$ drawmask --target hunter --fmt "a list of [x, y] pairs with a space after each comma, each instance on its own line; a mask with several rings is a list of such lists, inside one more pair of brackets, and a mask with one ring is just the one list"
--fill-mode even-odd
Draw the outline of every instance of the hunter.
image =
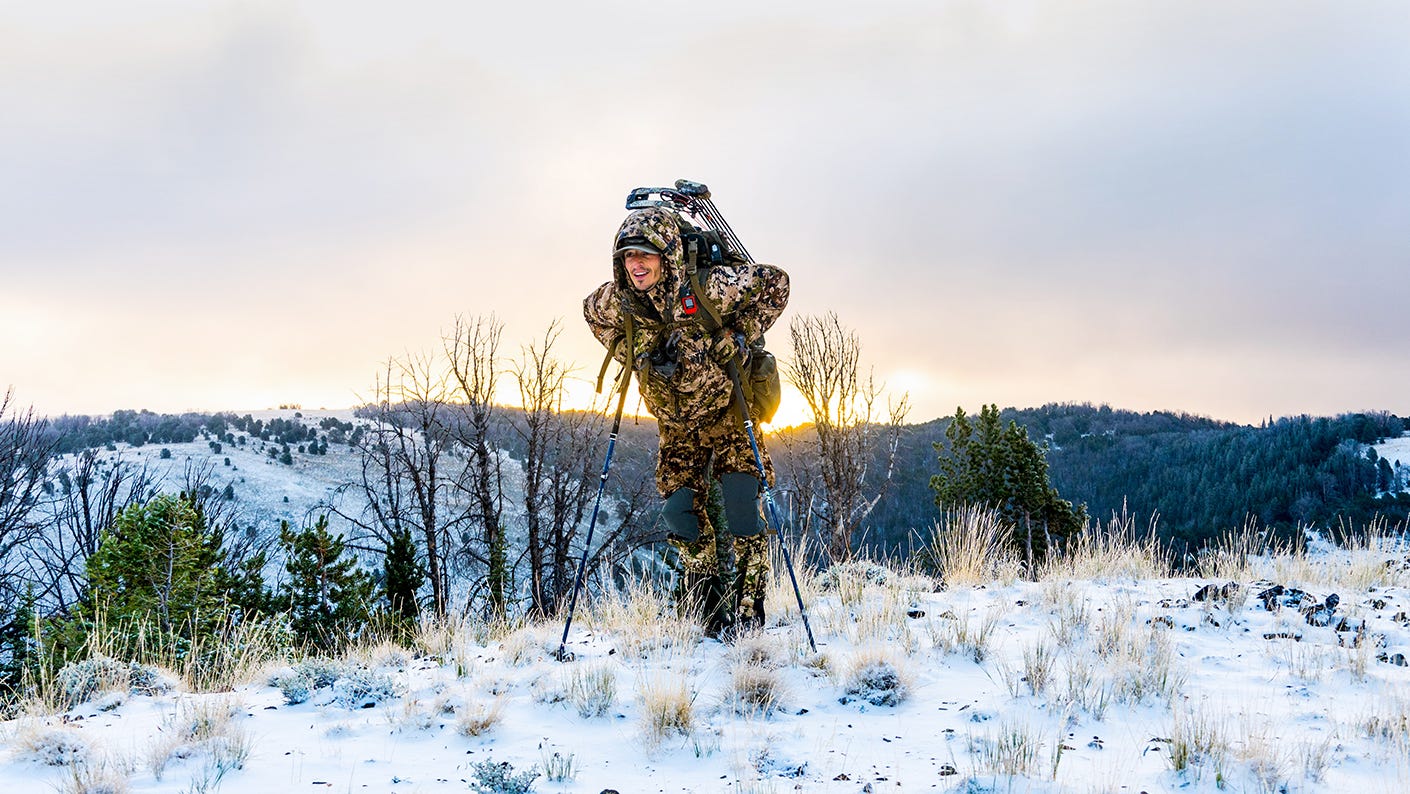
[[[658, 422], [659, 450], [656, 477], [669, 542], [680, 552], [682, 606], [702, 616], [708, 636], [727, 637], [739, 630], [764, 627], [764, 592], [769, 566], [767, 537], [760, 510], [759, 470], [737, 405], [730, 367], [745, 367], [752, 350], [762, 350], [763, 336], [786, 307], [790, 284], [786, 272], [770, 265], [729, 261], [698, 272], [698, 286], [724, 323], [713, 332], [699, 319], [685, 267], [681, 217], [668, 208], [653, 207], [632, 211], [619, 228], [613, 244], [613, 278], [585, 298], [584, 316], [594, 335], [618, 361], [631, 365], [646, 406]], [[774, 485], [774, 470], [760, 437], [760, 455], [768, 484]], [[722, 509], [708, 509], [716, 487]]]

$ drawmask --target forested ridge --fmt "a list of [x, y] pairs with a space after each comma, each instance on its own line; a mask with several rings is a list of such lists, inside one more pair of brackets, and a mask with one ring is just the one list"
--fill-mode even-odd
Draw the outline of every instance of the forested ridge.
[[[1155, 516], [1159, 535], [1184, 551], [1251, 520], [1289, 537], [1298, 526], [1361, 526], [1380, 516], [1396, 525], [1410, 512], [1410, 494], [1402, 491], [1409, 468], [1377, 459], [1368, 446], [1404, 432], [1405, 420], [1388, 413], [1361, 413], [1330, 417], [1287, 417], [1249, 426], [1175, 412], [1136, 412], [1086, 404], [1051, 404], [1036, 408], [1001, 410], [1002, 422], [1015, 421], [1047, 449], [1051, 482], [1065, 498], [1085, 505], [1094, 521], [1125, 512], [1144, 526]], [[106, 418], [66, 417], [50, 420], [49, 432], [59, 435], [58, 453], [115, 445], [193, 441], [204, 428], [209, 436], [233, 444], [235, 431], [278, 442], [345, 441], [353, 426], [325, 420], [323, 433], [310, 433], [300, 424], [277, 419], [265, 422], [231, 414], [162, 415], [144, 411], [120, 411]], [[872, 483], [888, 468], [891, 476], [857, 540], [866, 546], [902, 552], [914, 546], [914, 532], [925, 532], [939, 514], [929, 480], [938, 467], [934, 443], [943, 440], [949, 417], [903, 427], [893, 463], [881, 442], [872, 452]], [[796, 489], [790, 473], [799, 468], [797, 456], [810, 454], [808, 425], [775, 432], [770, 446], [779, 465], [779, 498], [785, 502]], [[631, 479], [651, 476], [655, 425], [651, 420], [624, 421], [620, 467], [633, 470]], [[517, 440], [512, 433], [501, 433], [500, 442], [517, 458]]]
[[[1299, 525], [1359, 527], [1380, 516], [1394, 526], [1410, 512], [1410, 494], [1401, 492], [1408, 469], [1378, 458], [1368, 446], [1403, 433], [1404, 420], [1387, 413], [1361, 413], [1330, 417], [1290, 417], [1248, 426], [1172, 412], [1140, 413], [1087, 404], [1049, 404], [1036, 409], [1003, 409], [1002, 422], [1017, 421], [1037, 442], [1046, 442], [1050, 481], [1066, 499], [1085, 504], [1092, 519], [1102, 521], [1124, 512], [1144, 527], [1155, 515], [1158, 534], [1180, 551], [1187, 551], [1251, 520], [1289, 538]], [[949, 417], [907, 427], [901, 442], [895, 476], [873, 515], [871, 543], [901, 550], [911, 545], [911, 532], [938, 517], [928, 479], [936, 468], [935, 442], [943, 441]]]

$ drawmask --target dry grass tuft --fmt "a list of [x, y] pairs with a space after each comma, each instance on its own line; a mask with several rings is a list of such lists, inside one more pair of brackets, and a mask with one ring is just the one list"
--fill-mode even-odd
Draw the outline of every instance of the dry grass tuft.
[[658, 653], [673, 653], [687, 650], [699, 642], [702, 632], [698, 621], [678, 614], [670, 605], [672, 600], [669, 593], [649, 578], [642, 578], [624, 591], [604, 593], [596, 597], [584, 612], [584, 623], [600, 633], [610, 633], [617, 641], [617, 650], [627, 658], [645, 658]]
[[733, 671], [730, 684], [725, 693], [723, 700], [723, 706], [735, 714], [768, 717], [779, 708], [787, 696], [786, 688], [778, 668], [745, 662], [737, 665]]
[[1216, 781], [1224, 779], [1233, 746], [1224, 731], [1223, 722], [1200, 710], [1179, 709], [1174, 711], [1170, 743], [1170, 761], [1172, 769], [1178, 773], [1200, 779], [1206, 771], [1212, 773]]
[[1118, 578], [1139, 579], [1155, 579], [1169, 576], [1172, 569], [1170, 555], [1158, 540], [1154, 517], [1144, 534], [1136, 533], [1134, 517], [1124, 513], [1112, 517], [1105, 527], [1093, 526], [1076, 538], [1065, 550], [1040, 566], [1036, 578], [1041, 581], [1072, 579], [1095, 581], [1107, 581]]
[[685, 677], [661, 677], [641, 683], [638, 694], [641, 705], [643, 739], [648, 748], [655, 749], [672, 736], [690, 736], [695, 729], [694, 703], [696, 696]]
[[478, 737], [490, 731], [502, 718], [504, 706], [504, 699], [501, 695], [488, 704], [482, 702], [461, 708], [457, 714], [456, 728], [461, 735], [469, 737]]
[[989, 606], [983, 615], [972, 621], [970, 616], [950, 619], [937, 619], [926, 624], [934, 646], [946, 653], [958, 653], [970, 658], [977, 664], [983, 663], [989, 655], [995, 630], [1006, 609], [1003, 605]]
[[211, 765], [221, 768], [222, 772], [241, 767], [249, 754], [252, 742], [247, 733], [234, 722], [242, 707], [239, 701], [228, 697], [188, 698], [178, 702], [176, 711], [165, 718], [158, 735], [147, 751], [148, 766], [156, 779], [160, 780], [171, 760], [203, 756], [209, 759]]
[[607, 662], [571, 666], [564, 673], [563, 689], [566, 700], [573, 705], [580, 716], [586, 719], [604, 715], [615, 704], [617, 688], [616, 666]]
[[1022, 565], [1007, 543], [1011, 530], [994, 511], [978, 507], [968, 507], [944, 515], [933, 528], [928, 543], [928, 552], [945, 583], [951, 586], [976, 586], [998, 582], [1008, 586], [1019, 579]]

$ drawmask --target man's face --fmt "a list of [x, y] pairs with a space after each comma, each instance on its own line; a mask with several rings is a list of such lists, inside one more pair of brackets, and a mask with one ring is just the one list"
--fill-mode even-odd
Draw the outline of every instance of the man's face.
[[648, 290], [657, 284], [662, 278], [662, 259], [660, 255], [637, 250], [628, 250], [623, 253], [624, 266], [634, 288], [640, 291]]

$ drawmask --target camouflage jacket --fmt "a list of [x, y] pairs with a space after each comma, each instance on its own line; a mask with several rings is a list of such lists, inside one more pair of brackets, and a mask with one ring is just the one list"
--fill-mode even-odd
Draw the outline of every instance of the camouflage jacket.
[[[634, 337], [628, 347], [641, 392], [650, 412], [663, 424], [694, 425], [719, 420], [730, 407], [734, 389], [725, 369], [709, 355], [713, 340], [703, 323], [684, 312], [680, 300], [681, 285], [687, 280], [678, 216], [662, 207], [632, 211], [614, 237], [614, 252], [623, 238], [642, 236], [663, 252], [662, 279], [645, 292], [632, 287], [620, 256], [613, 256], [613, 280], [602, 285], [584, 300], [584, 317], [597, 339], [616, 354], [617, 361], [627, 361], [626, 352], [616, 345], [625, 333], [624, 314], [632, 313]], [[789, 278], [781, 268], [762, 264], [721, 264], [702, 272], [702, 289], [719, 310], [728, 328], [743, 335], [748, 343], [757, 345], [787, 305]]]

